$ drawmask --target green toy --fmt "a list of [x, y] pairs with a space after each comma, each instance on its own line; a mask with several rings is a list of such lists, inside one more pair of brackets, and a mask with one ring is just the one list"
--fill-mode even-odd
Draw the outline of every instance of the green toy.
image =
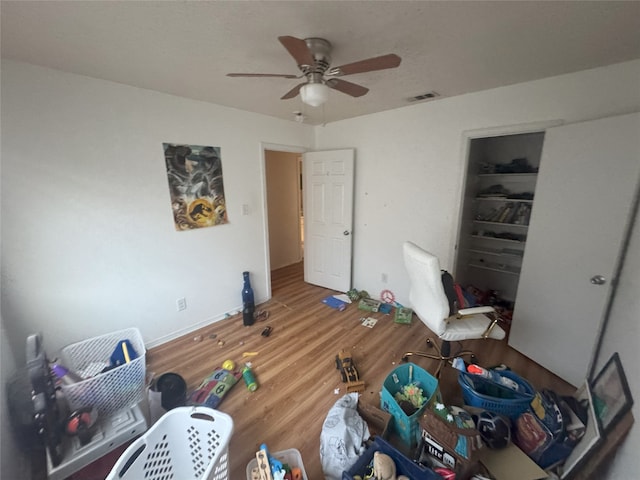
[[416, 410], [420, 409], [426, 400], [423, 394], [423, 390], [418, 387], [416, 383], [410, 383], [403, 386], [401, 390], [395, 394], [395, 398], [399, 403], [404, 401], [411, 403]]

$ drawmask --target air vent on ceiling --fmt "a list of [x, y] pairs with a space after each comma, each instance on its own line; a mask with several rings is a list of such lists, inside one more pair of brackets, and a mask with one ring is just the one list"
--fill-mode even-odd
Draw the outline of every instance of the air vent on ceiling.
[[410, 102], [426, 100], [432, 99], [439, 96], [438, 92], [432, 91], [423, 94], [408, 98]]

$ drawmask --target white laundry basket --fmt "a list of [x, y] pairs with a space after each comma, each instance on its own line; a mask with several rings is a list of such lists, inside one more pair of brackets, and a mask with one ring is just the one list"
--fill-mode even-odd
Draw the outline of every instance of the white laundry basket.
[[228, 447], [233, 429], [233, 420], [229, 415], [206, 407], [192, 406], [174, 408], [165, 414], [142, 436], [131, 444], [123, 453], [105, 480], [171, 480], [229, 480]]
[[[88, 339], [64, 347], [61, 352], [61, 360], [63, 365], [87, 379], [68, 385], [62, 385], [62, 390], [67, 401], [72, 410], [88, 407], [93, 407], [97, 409], [100, 417], [106, 417], [122, 409], [134, 406], [144, 398], [145, 386], [145, 360], [146, 350], [141, 334], [137, 328], [128, 328]], [[109, 366], [109, 359], [115, 348], [124, 340], [129, 340], [138, 357], [129, 362], [107, 371], [100, 373], [103, 368]]]

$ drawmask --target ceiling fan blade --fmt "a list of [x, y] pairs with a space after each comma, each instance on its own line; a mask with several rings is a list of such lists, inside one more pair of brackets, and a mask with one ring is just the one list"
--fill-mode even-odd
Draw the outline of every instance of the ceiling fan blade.
[[278, 39], [296, 61], [298, 65], [305, 65], [312, 66], [315, 62], [313, 55], [309, 49], [305, 40], [300, 39], [290, 36], [280, 36]]
[[268, 74], [246, 73], [230, 73], [226, 76], [233, 77], [272, 77], [289, 78], [293, 79], [297, 78], [301, 78], [301, 76], [290, 74]]
[[331, 68], [327, 74], [330, 76], [340, 76], [392, 68], [399, 67], [402, 58], [395, 54], [386, 54], [388, 55], [379, 56], [340, 66]]
[[359, 97], [365, 95], [369, 90], [369, 89], [360, 85], [355, 84], [344, 80], [334, 78], [326, 81], [327, 86], [342, 92], [353, 97]]
[[303, 86], [307, 83], [305, 82], [299, 84], [292, 89], [283, 96], [282, 95], [281, 99], [288, 99], [296, 97], [298, 95], [301, 88]]

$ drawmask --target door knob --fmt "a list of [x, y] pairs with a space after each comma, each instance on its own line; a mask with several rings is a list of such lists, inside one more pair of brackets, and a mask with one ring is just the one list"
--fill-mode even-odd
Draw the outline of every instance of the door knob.
[[346, 230], [343, 232], [344, 237], [345, 236], [351, 235], [350, 234], [350, 232]]
[[604, 276], [600, 275], [594, 275], [590, 280], [591, 283], [595, 285], [602, 285], [606, 283], [606, 280]]

